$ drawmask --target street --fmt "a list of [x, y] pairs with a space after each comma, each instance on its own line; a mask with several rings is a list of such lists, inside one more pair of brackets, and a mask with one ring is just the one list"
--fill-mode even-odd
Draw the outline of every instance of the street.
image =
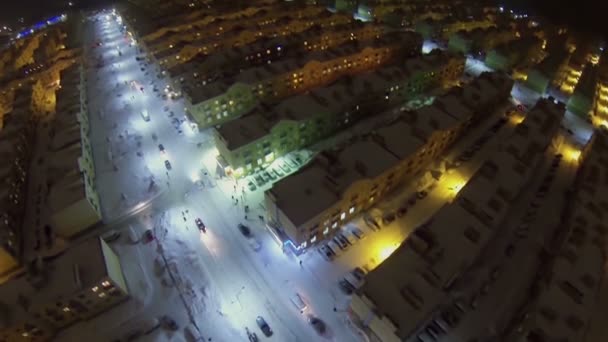
[[[141, 235], [150, 228], [154, 233], [156, 241], [132, 245], [122, 238], [112, 244], [123, 262], [134, 303], [125, 304], [101, 316], [100, 320], [108, 322], [100, 332], [106, 340], [124, 338], [143, 318], [171, 315], [182, 327], [194, 322], [205, 339], [221, 341], [246, 339], [245, 326], [261, 335], [255, 321], [258, 315], [263, 316], [274, 331], [274, 338], [281, 341], [308, 341], [321, 339], [307, 322], [309, 315], [317, 316], [327, 323], [328, 331], [322, 339], [338, 341], [356, 341], [361, 337], [346, 323], [346, 312], [333, 310], [338, 303], [330, 291], [319, 291], [320, 284], [298, 260], [283, 253], [259, 219], [263, 212], [258, 205], [263, 195], [262, 188], [253, 193], [231, 180], [219, 178], [215, 173], [215, 150], [210, 131], [199, 131], [184, 115], [182, 99], [162, 99], [161, 92], [167, 85], [145, 60], [137, 60], [138, 52], [137, 44], [115, 18], [98, 15], [99, 21], [89, 20], [85, 25], [86, 41], [102, 43], [85, 47], [87, 87], [92, 132], [91, 139], [104, 221], [125, 236], [131, 228]], [[237, 228], [239, 222], [247, 223], [261, 247], [257, 252]], [[289, 299], [299, 293], [309, 306], [302, 315]], [[193, 221], [200, 217], [207, 228], [205, 233], [200, 232]], [[66, 331], [65, 336], [77, 336], [80, 325]], [[244, 205], [251, 206], [249, 220], [245, 220]], [[156, 340], [158, 334], [149, 334], [149, 339]], [[167, 278], [164, 272], [171, 273], [171, 279]]]

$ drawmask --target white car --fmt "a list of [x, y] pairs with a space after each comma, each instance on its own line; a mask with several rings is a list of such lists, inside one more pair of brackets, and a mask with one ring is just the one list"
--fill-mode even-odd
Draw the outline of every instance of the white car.
[[304, 312], [307, 307], [307, 305], [302, 298], [298, 293], [294, 293], [296, 294], [290, 298], [291, 302], [297, 307], [300, 312], [300, 313], [304, 313]]

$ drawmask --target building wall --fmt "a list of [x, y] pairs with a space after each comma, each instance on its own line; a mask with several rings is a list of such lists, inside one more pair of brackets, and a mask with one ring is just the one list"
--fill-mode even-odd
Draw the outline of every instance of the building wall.
[[332, 237], [338, 229], [361, 212], [370, 208], [380, 199], [393, 190], [399, 185], [410, 180], [440, 155], [461, 133], [469, 122], [464, 122], [444, 131], [435, 131], [427, 138], [427, 142], [417, 151], [410, 156], [401, 160], [398, 164], [374, 178], [364, 178], [351, 184], [340, 196], [339, 200], [333, 205], [315, 217], [300, 225], [296, 225], [290, 221], [287, 215], [276, 205], [274, 196], [265, 195], [266, 206], [269, 217], [279, 219], [278, 223], [294, 244], [303, 248], [310, 246]]
[[108, 274], [108, 277], [117, 288], [125, 295], [129, 293], [127, 286], [122, 270], [119, 258], [107, 244], [102, 238], [100, 240]]
[[420, 41], [411, 40], [409, 45], [397, 44], [375, 48], [367, 47], [355, 54], [346, 56], [341, 56], [331, 60], [321, 62], [317, 61], [310, 61], [300, 69], [291, 70], [268, 79], [261, 79], [250, 85], [240, 85], [231, 87], [228, 92], [198, 104], [190, 103], [188, 107], [199, 126], [206, 127], [213, 126], [240, 116], [252, 109], [257, 101], [266, 101], [275, 102], [294, 94], [303, 92], [329, 83], [345, 75], [351, 75], [375, 68], [396, 59], [400, 56], [418, 54]]
[[249, 174], [255, 170], [292, 151], [311, 145], [332, 134], [353, 124], [371, 113], [375, 113], [391, 106], [400, 104], [416, 96], [422, 92], [437, 86], [447, 81], [457, 79], [463, 74], [465, 59], [461, 56], [455, 56], [442, 65], [438, 65], [433, 69], [412, 73], [408, 79], [397, 79], [385, 89], [380, 89], [354, 95], [355, 100], [348, 105], [333, 112], [324, 111], [319, 113], [313, 113], [307, 121], [295, 122], [288, 120], [282, 120], [271, 129], [269, 134], [231, 151], [224, 140], [216, 134], [216, 146], [220, 154], [229, 164], [237, 177]]
[[90, 227], [100, 221], [101, 217], [97, 209], [91, 203], [84, 193], [83, 197], [71, 205], [55, 213], [51, 217], [51, 221], [55, 231], [60, 237], [68, 238], [83, 231], [85, 229]]

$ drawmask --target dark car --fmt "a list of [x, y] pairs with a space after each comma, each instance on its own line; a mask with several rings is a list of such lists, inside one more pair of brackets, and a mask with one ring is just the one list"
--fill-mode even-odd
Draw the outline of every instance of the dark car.
[[240, 232], [246, 237], [251, 237], [251, 231], [249, 227], [241, 223], [239, 223], [238, 226]]
[[177, 331], [179, 328], [178, 324], [173, 319], [168, 316], [163, 316], [161, 319], [161, 323], [164, 328], [168, 330], [175, 331]]
[[171, 170], [172, 168], [172, 167], [171, 163], [167, 160], [166, 159], [164, 163], [167, 170]]
[[256, 321], [257, 324], [260, 329], [264, 334], [265, 336], [269, 337], [273, 335], [273, 331], [262, 316], [257, 316]]
[[354, 276], [357, 280], [362, 281], [366, 273], [362, 268], [358, 267], [357, 267], [352, 270], [353, 277]]
[[165, 153], [165, 149], [163, 145], [164, 144], [159, 144], [158, 146], [160, 153], [164, 155]]
[[425, 191], [419, 191], [418, 193], [417, 191], [416, 197], [419, 199], [424, 199], [427, 195], [428, 193]]
[[195, 221], [196, 224], [199, 230], [199, 231], [206, 232], [206, 227], [202, 220], [200, 218], [196, 218]]
[[148, 229], [148, 231], [147, 229], [143, 235], [142, 240], [144, 243], [148, 243], [154, 240], [155, 238], [154, 234], [152, 230]]
[[350, 295], [354, 292], [355, 288], [347, 281], [344, 279], [343, 279], [339, 281], [338, 284], [340, 288], [345, 294]]
[[321, 334], [321, 335], [325, 333], [326, 330], [326, 326], [324, 322], [320, 319], [316, 317], [312, 316], [310, 316], [308, 320], [308, 321], [313, 327], [317, 333]]

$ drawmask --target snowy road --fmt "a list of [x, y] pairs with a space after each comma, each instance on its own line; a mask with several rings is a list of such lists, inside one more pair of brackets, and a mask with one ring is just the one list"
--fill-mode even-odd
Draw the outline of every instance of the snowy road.
[[[90, 112], [91, 140], [96, 169], [97, 187], [101, 200], [104, 222], [125, 221], [110, 229], [122, 230], [124, 238], [113, 244], [122, 261], [131, 291], [134, 299], [93, 321], [113, 322], [99, 332], [105, 338], [123, 338], [144, 317], [172, 316], [182, 328], [193, 321], [205, 337], [217, 341], [236, 341], [246, 339], [245, 326], [262, 336], [254, 321], [258, 315], [263, 316], [274, 330], [272, 339], [280, 341], [358, 341], [359, 337], [346, 322], [346, 313], [333, 311], [336, 304], [334, 291], [327, 289], [293, 258], [283, 254], [259, 221], [248, 222], [261, 246], [257, 252], [239, 232], [236, 225], [244, 219], [243, 200], [252, 208], [257, 206], [262, 192], [235, 195], [242, 200], [237, 206], [230, 197], [236, 194], [233, 180], [216, 179], [214, 165], [215, 150], [210, 131], [199, 132], [191, 127], [184, 114], [181, 100], [162, 99], [161, 93], [167, 84], [147, 61], [135, 59], [139, 54], [137, 45], [115, 19], [100, 15], [85, 24], [85, 40], [90, 46], [85, 47], [87, 89]], [[155, 232], [157, 242], [131, 245], [126, 241], [128, 229], [136, 229], [139, 235], [149, 228]], [[328, 324], [328, 333], [323, 337], [318, 336], [307, 322], [307, 314], [318, 316]], [[303, 315], [291, 304], [290, 299], [297, 291], [310, 306]], [[147, 335], [149, 340], [164, 340], [183, 332], [167, 333]], [[202, 218], [208, 228], [206, 233], [200, 233], [193, 220], [198, 217]], [[84, 324], [73, 328], [64, 336], [77, 336]], [[200, 189], [194, 184], [201, 179], [206, 185]]]

